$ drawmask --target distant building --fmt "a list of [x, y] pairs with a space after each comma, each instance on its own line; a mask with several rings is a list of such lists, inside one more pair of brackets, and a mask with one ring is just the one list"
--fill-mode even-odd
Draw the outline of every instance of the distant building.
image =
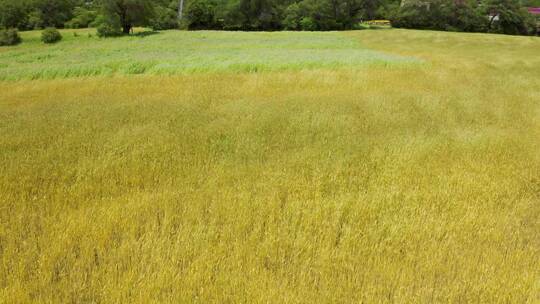
[[540, 7], [531, 7], [527, 8], [528, 12], [534, 15], [540, 16]]

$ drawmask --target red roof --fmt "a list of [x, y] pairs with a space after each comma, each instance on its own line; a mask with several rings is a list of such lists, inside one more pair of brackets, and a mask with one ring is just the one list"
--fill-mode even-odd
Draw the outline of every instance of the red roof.
[[528, 12], [532, 14], [540, 14], [540, 7], [532, 8], [534, 7], [531, 7], [527, 8]]

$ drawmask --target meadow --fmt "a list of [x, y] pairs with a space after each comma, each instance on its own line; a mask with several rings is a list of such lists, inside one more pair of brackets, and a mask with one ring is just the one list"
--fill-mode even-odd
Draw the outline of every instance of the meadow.
[[39, 32], [22, 32], [23, 44], [0, 49], [0, 288], [0, 302], [5, 303], [441, 303], [537, 303], [540, 299], [540, 38], [391, 29], [317, 33], [163, 32], [147, 35], [109, 39], [90, 38], [87, 31], [64, 31], [64, 41], [50, 47], [39, 43]]
[[296, 70], [374, 65], [386, 65], [414, 63], [416, 60], [375, 51], [360, 47], [359, 41], [331, 33], [295, 32], [230, 32], [208, 31], [183, 32], [167, 31], [161, 33], [138, 29], [135, 37], [124, 37], [113, 39], [101, 39], [95, 36], [95, 30], [64, 31], [64, 40], [61, 44], [47, 45], [41, 44], [39, 31], [27, 33], [23, 38], [25, 43], [6, 52], [0, 52], [0, 80], [47, 79], [74, 77], [149, 74], [154, 75], [169, 75], [220, 72], [244, 72]]

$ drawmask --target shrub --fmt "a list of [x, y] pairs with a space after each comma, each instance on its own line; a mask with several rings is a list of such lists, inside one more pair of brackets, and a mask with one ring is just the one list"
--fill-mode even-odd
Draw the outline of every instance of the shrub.
[[96, 18], [96, 20], [93, 24], [97, 26], [97, 33], [98, 37], [112, 37], [122, 35], [121, 24], [118, 18], [114, 16], [109, 16], [101, 15]]
[[22, 41], [16, 29], [0, 29], [0, 46], [9, 46], [18, 44]]
[[303, 31], [313, 31], [317, 30], [317, 25], [313, 19], [314, 18], [309, 17], [305, 17], [300, 20], [300, 26]]
[[63, 38], [62, 37], [59, 31], [55, 28], [46, 28], [46, 29], [42, 31], [41, 38], [42, 42], [49, 44], [55, 43], [61, 40]]

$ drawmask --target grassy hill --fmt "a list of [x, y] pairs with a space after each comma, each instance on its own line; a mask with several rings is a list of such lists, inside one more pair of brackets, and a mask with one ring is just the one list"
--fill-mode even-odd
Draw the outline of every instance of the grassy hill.
[[55, 46], [40, 45], [37, 32], [23, 33], [24, 44], [0, 49], [0, 207], [0, 302], [96, 302], [306, 303], [395, 302], [434, 303], [438, 302], [535, 303], [540, 293], [540, 71], [540, 38], [405, 30], [376, 30], [351, 32], [299, 33], [164, 32], [153, 35], [100, 40], [80, 30], [77, 38], [65, 30], [65, 40]]

